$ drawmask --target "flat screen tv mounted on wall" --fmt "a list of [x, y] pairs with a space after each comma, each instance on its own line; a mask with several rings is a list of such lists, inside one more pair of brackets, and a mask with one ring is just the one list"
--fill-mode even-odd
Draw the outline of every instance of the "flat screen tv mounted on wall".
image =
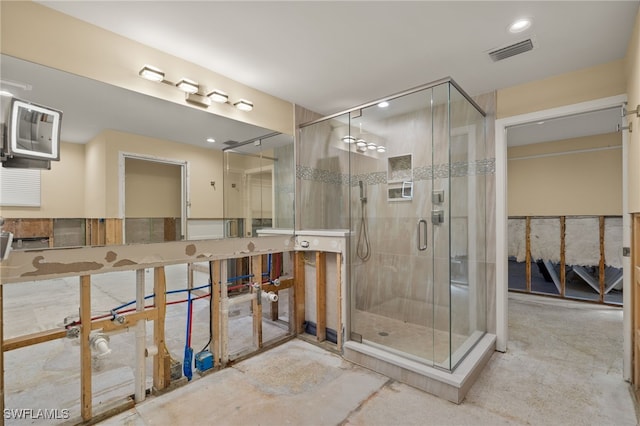
[[6, 167], [29, 167], [48, 168], [48, 162], [60, 160], [60, 135], [62, 112], [58, 110], [19, 99], [12, 98], [8, 112], [6, 134], [4, 145], [4, 156], [7, 160], [2, 163]]

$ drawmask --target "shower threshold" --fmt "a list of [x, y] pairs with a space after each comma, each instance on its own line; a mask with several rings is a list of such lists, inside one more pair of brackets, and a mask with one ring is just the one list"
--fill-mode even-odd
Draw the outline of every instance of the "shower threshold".
[[352, 362], [409, 385], [455, 403], [461, 403], [464, 398], [495, 350], [496, 335], [486, 333], [476, 344], [452, 372], [429, 366], [373, 345], [351, 341], [344, 342], [344, 358]]

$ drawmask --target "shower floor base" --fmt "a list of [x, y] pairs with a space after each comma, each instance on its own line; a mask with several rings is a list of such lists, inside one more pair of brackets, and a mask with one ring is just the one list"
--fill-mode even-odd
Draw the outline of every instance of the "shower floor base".
[[[362, 335], [363, 339], [383, 346], [390, 347], [420, 359], [432, 360], [435, 364], [445, 368], [449, 367], [450, 346], [455, 349], [463, 347], [466, 341], [471, 339], [475, 342], [480, 336], [469, 336], [456, 333], [452, 333], [434, 328], [431, 324], [423, 325], [417, 323], [420, 318], [429, 323], [433, 322], [433, 307], [423, 302], [414, 301], [403, 299], [393, 299], [368, 311], [355, 310], [352, 315], [352, 329]], [[449, 312], [443, 307], [436, 307], [436, 317], [441, 318], [443, 323], [448, 320]], [[405, 320], [396, 319], [391, 316], [398, 312], [402, 312], [406, 315], [413, 313]]]
[[456, 368], [453, 372], [446, 371], [420, 363], [371, 345], [349, 341], [345, 342], [343, 358], [399, 381], [455, 403], [461, 403], [469, 389], [475, 381], [495, 350], [496, 335], [491, 334], [485, 334]]

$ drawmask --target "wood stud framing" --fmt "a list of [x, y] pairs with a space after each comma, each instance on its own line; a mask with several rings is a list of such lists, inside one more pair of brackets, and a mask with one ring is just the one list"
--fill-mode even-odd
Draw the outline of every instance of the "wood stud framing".
[[[600, 255], [599, 260], [598, 278], [599, 288], [598, 303], [606, 303], [604, 298], [605, 294], [606, 281], [605, 272], [606, 268], [605, 249], [605, 226], [606, 216], [598, 216], [599, 224], [599, 251]], [[559, 216], [560, 230], [560, 277], [560, 286], [559, 297], [566, 298], [566, 216]], [[531, 230], [531, 221], [532, 217], [528, 216], [523, 218], [525, 219], [525, 237], [526, 251], [525, 264], [526, 286], [525, 290], [514, 290], [512, 291], [532, 293], [531, 283], [532, 279]], [[554, 296], [553, 293], [548, 295]]]
[[92, 379], [91, 356], [90, 340], [91, 326], [91, 277], [86, 275], [80, 277], [80, 319], [81, 323], [80, 330], [81, 382], [81, 416], [84, 421], [90, 420], [92, 416]]
[[[98, 330], [107, 333], [123, 330], [136, 325], [140, 321], [153, 321], [153, 343], [157, 348], [157, 354], [153, 356], [153, 386], [156, 391], [164, 390], [170, 383], [170, 359], [165, 343], [166, 292], [167, 288], [164, 266], [153, 266], [154, 274], [153, 288], [154, 296], [154, 308], [137, 308], [135, 312], [122, 313], [123, 323], [117, 322], [110, 318], [91, 320], [91, 275], [79, 275], [80, 311], [80, 399], [82, 422], [92, 421], [92, 373], [91, 332]], [[281, 280], [279, 286], [269, 283], [261, 283], [263, 265], [266, 255], [262, 254], [249, 257], [254, 282], [261, 284], [261, 289], [252, 285], [254, 296], [252, 300], [254, 345], [256, 349], [262, 348], [262, 299], [258, 291], [271, 291], [276, 292], [289, 289], [289, 331], [293, 334], [304, 333], [305, 309], [305, 252], [293, 252], [294, 278]], [[189, 265], [189, 287], [193, 286], [192, 272], [196, 270], [208, 273], [211, 284], [211, 297], [212, 339], [210, 347], [214, 358], [214, 366], [218, 368], [224, 367], [228, 361], [228, 305], [226, 260], [209, 260], [208, 269], [196, 264]], [[37, 332], [4, 340], [2, 332], [2, 285], [0, 286], [0, 372], [3, 371], [4, 352], [67, 337], [67, 329], [59, 328]], [[317, 342], [326, 341], [326, 314], [327, 300], [326, 253], [318, 250], [315, 254], [316, 268]], [[337, 296], [335, 301], [338, 313], [337, 348], [342, 348], [342, 254], [336, 253], [336, 264]], [[3, 374], [0, 378], [0, 403], [4, 409], [4, 379]], [[91, 220], [91, 226], [98, 227], [107, 225]], [[144, 269], [137, 269], [137, 279], [144, 276]], [[272, 303], [272, 316], [278, 314]], [[99, 240], [90, 230], [87, 235]]]

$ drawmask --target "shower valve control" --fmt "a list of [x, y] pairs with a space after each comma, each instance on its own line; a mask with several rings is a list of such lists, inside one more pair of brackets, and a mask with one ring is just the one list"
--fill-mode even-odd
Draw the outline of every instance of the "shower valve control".
[[435, 204], [440, 204], [444, 202], [444, 191], [442, 190], [438, 190], [440, 191], [433, 191], [432, 194], [432, 203]]
[[432, 222], [434, 225], [438, 225], [444, 223], [444, 211], [442, 210], [433, 210], [432, 213]]

